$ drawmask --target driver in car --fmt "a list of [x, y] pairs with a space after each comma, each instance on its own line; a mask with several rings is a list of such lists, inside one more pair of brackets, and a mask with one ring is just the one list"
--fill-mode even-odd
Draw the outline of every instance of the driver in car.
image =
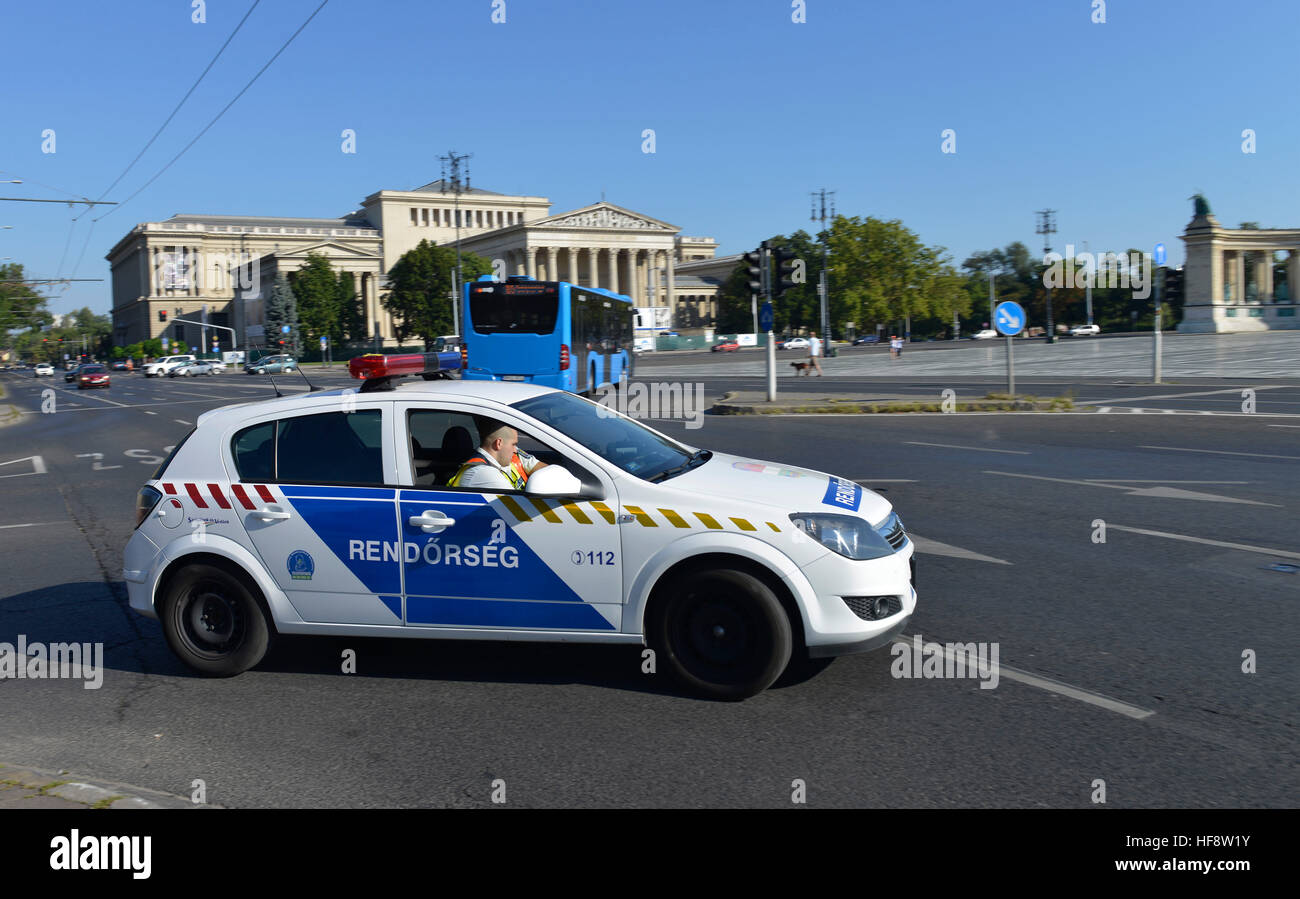
[[518, 433], [514, 428], [491, 419], [478, 419], [477, 426], [480, 436], [479, 453], [462, 463], [461, 467], [448, 482], [448, 486], [492, 490], [524, 490], [529, 476], [547, 465], [526, 452], [518, 451]]

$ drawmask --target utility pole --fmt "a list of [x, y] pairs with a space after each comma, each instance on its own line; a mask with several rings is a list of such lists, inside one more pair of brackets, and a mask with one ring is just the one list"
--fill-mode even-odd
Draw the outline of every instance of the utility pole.
[[987, 327], [992, 328], [994, 325], [995, 294], [994, 285], [995, 274], [989, 271], [989, 317]]
[[1086, 284], [1086, 324], [1093, 325], [1092, 289], [1095, 269], [1092, 262], [1088, 242], [1084, 240], [1085, 253], [1089, 258], [1090, 269], [1088, 273]]
[[823, 264], [819, 281], [820, 315], [820, 329], [822, 333], [823, 357], [832, 356], [828, 304], [828, 241], [826, 237], [826, 223], [828, 218], [833, 221], [835, 216], [834, 199], [834, 191], [828, 191], [824, 188], [811, 193], [812, 201], [811, 221], [819, 221], [821, 225]]
[[[448, 173], [450, 172], [451, 191], [454, 195], [454, 213], [456, 232], [456, 260], [453, 308], [454, 331], [460, 335], [459, 309], [460, 301], [463, 290], [461, 275], [461, 261], [459, 195], [470, 190], [470, 178], [467, 160], [471, 158], [471, 154], [457, 155], [453, 149], [445, 156], [439, 157], [442, 163], [441, 192], [448, 193]], [[464, 163], [464, 178], [462, 183], [461, 172], [462, 163]]]
[[[1046, 264], [1046, 258], [1050, 251], [1050, 235], [1057, 231], [1053, 217], [1057, 210], [1045, 209], [1035, 213], [1041, 218], [1035, 232], [1044, 236], [1044, 264]], [[1047, 331], [1046, 342], [1051, 344], [1056, 342], [1051, 287], [1046, 286], [1046, 320]]]

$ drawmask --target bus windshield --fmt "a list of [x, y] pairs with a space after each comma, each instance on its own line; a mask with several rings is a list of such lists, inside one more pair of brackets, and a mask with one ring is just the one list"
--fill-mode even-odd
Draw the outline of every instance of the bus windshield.
[[473, 330], [481, 334], [512, 333], [550, 334], [555, 331], [559, 303], [557, 285], [540, 283], [519, 284], [515, 283], [472, 284], [469, 301], [470, 319]]

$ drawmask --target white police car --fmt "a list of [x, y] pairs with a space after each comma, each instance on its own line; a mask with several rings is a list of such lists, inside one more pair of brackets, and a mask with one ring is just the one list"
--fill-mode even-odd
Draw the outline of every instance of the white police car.
[[[915, 608], [913, 548], [889, 502], [856, 484], [823, 473], [693, 448], [575, 394], [520, 383], [447, 380], [392, 385], [393, 375], [438, 366], [437, 354], [353, 359], [353, 373], [370, 378], [360, 388], [308, 393], [209, 411], [139, 492], [136, 529], [124, 552], [124, 573], [133, 610], [161, 620], [168, 643], [184, 662], [208, 676], [232, 676], [259, 663], [275, 633], [647, 644], [656, 650], [656, 661], [696, 693], [737, 700], [764, 690], [792, 660], [878, 648], [904, 627]], [[518, 429], [521, 447], [553, 465], [529, 478], [526, 492], [494, 492], [445, 486], [462, 462], [474, 455], [482, 416]]]

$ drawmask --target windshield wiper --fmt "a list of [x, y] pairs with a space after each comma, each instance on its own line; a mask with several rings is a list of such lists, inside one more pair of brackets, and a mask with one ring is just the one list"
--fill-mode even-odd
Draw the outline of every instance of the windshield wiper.
[[704, 463], [711, 457], [712, 452], [707, 450], [699, 450], [691, 455], [686, 462], [657, 474], [647, 479], [650, 483], [656, 483]]

